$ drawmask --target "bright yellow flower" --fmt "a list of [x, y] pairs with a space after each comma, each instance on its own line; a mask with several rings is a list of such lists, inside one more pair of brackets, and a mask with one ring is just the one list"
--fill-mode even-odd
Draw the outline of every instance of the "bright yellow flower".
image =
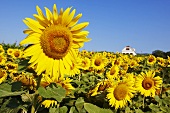
[[157, 61], [160, 66], [165, 67], [168, 65], [168, 61], [165, 59], [161, 57], [157, 57]]
[[6, 62], [5, 67], [8, 72], [17, 72], [18, 66], [19, 65], [11, 62], [7, 63]]
[[73, 76], [77, 74], [80, 74], [79, 66], [77, 62], [72, 63], [72, 66], [70, 67], [70, 71], [66, 74], [72, 76]]
[[66, 94], [69, 94], [72, 90], [76, 89], [71, 85], [70, 81], [71, 83], [72, 80], [68, 78], [59, 78], [59, 81], [57, 78], [53, 77], [52, 78], [45, 74], [43, 74], [43, 77], [40, 84], [42, 85], [40, 86], [46, 87], [52, 83], [53, 83], [57, 84], [61, 86], [66, 90]]
[[156, 62], [156, 57], [152, 55], [149, 55], [147, 60], [147, 64], [152, 65], [154, 65]]
[[89, 94], [92, 96], [94, 96], [100, 94], [104, 91], [109, 87], [111, 86], [111, 84], [110, 80], [102, 80], [104, 81], [100, 81], [99, 84], [98, 82], [94, 89], [90, 90]]
[[62, 7], [59, 13], [58, 12], [55, 3], [53, 7], [53, 12], [52, 12], [47, 8], [45, 6], [46, 16], [43, 13], [41, 9], [37, 6], [36, 7], [38, 14], [36, 14], [32, 15], [36, 18], [36, 20], [29, 18], [25, 18], [24, 23], [29, 27], [23, 32], [28, 35], [25, 39], [20, 42], [21, 45], [27, 44], [31, 44], [24, 52], [24, 56], [31, 56], [29, 63], [31, 63], [31, 66], [37, 65], [36, 68], [37, 75], [39, 75], [43, 72], [45, 71], [48, 75], [52, 76], [56, 76], [57, 78], [62, 77], [63, 77], [65, 73], [70, 70], [70, 66], [72, 66], [72, 62], [76, 62], [77, 55], [76, 51], [81, 47], [83, 47], [85, 41], [86, 42], [90, 40], [90, 39], [86, 38], [89, 32], [88, 31], [84, 31], [83, 29], [88, 26], [89, 22], [85, 22], [78, 24], [77, 23], [80, 18], [81, 18], [82, 14], [79, 14], [75, 17], [74, 17], [76, 10], [71, 11], [71, 7], [70, 7], [63, 11]]
[[7, 77], [7, 73], [6, 70], [0, 68], [0, 84], [4, 81], [5, 81]]
[[0, 48], [0, 55], [3, 55], [5, 52], [6, 51], [2, 48]]
[[160, 89], [160, 88], [162, 84], [162, 78], [158, 77], [160, 76], [154, 77], [155, 76], [155, 72], [153, 71], [149, 71], [144, 73], [143, 71], [140, 75], [139, 74], [136, 78], [136, 87], [139, 92], [143, 95], [147, 97], [147, 96], [154, 97], [155, 95], [156, 90], [159, 89]]
[[86, 58], [80, 58], [78, 62], [79, 62], [80, 69], [87, 70], [88, 70], [91, 65], [90, 63], [91, 63], [89, 58], [85, 57]]
[[[21, 58], [23, 54], [22, 50], [18, 49], [14, 49], [11, 55], [14, 59], [19, 58]], [[9, 52], [10, 52], [10, 51], [9, 50]]]
[[117, 81], [113, 82], [113, 84], [110, 88], [109, 87], [107, 91], [108, 91], [107, 97], [109, 100], [109, 104], [113, 107], [114, 105], [115, 109], [122, 108], [127, 105], [128, 100], [130, 102], [131, 102], [131, 98], [135, 95], [134, 94], [136, 91], [134, 87], [134, 82], [128, 79], [126, 79], [122, 81]]
[[117, 79], [118, 78], [119, 70], [119, 66], [115, 65], [114, 65], [108, 70], [110, 71], [106, 72], [106, 75], [108, 79]]
[[0, 54], [0, 65], [5, 65], [6, 61], [7, 61], [6, 57], [2, 54]]
[[103, 69], [106, 65], [107, 64], [107, 60], [106, 57], [105, 57], [101, 54], [100, 53], [96, 53], [92, 58], [91, 61], [91, 65], [95, 70], [99, 70]]
[[11, 56], [13, 54], [14, 50], [15, 49], [9, 48], [7, 50], [7, 54]]
[[57, 105], [57, 101], [53, 100], [44, 100], [41, 104], [45, 106], [45, 108], [50, 108], [48, 107], [56, 106]]

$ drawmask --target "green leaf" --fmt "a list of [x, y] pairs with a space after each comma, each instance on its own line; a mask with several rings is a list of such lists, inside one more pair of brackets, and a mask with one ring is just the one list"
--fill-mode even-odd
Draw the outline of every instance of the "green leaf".
[[142, 113], [144, 112], [140, 109], [135, 109], [135, 112], [138, 113]]
[[21, 97], [22, 101], [25, 102], [31, 102], [32, 103], [34, 99], [34, 95], [36, 94], [32, 94], [26, 93], [24, 94], [22, 94]]
[[73, 113], [75, 109], [74, 105], [72, 108], [71, 106], [69, 113]]
[[159, 111], [159, 107], [156, 105], [152, 103], [149, 105], [150, 106], [148, 107], [154, 111]]
[[80, 112], [82, 110], [84, 103], [84, 99], [81, 97], [77, 99], [75, 103], [75, 105], [78, 111]]
[[84, 103], [84, 107], [87, 112], [90, 113], [114, 113], [109, 109], [103, 109], [97, 106], [90, 103]]
[[65, 99], [66, 91], [66, 90], [60, 86], [56, 87], [52, 84], [51, 85], [46, 88], [46, 89], [43, 87], [39, 87], [38, 90], [39, 93], [42, 97], [47, 98], [53, 98], [57, 100], [59, 102], [61, 102], [64, 97]]
[[14, 82], [10, 85], [12, 85], [12, 89], [10, 90], [15, 91], [20, 91], [21, 90], [22, 82], [18, 81], [19, 82]]
[[52, 108], [52, 106], [49, 110], [49, 113], [59, 113], [59, 108]]
[[23, 72], [21, 71], [26, 70], [29, 65], [28, 61], [29, 63], [29, 58], [28, 60], [24, 59], [25, 60], [21, 60], [18, 64], [18, 73]]
[[61, 107], [59, 109], [60, 113], [67, 113], [68, 109], [66, 106]]
[[26, 92], [24, 91], [17, 91], [13, 92], [12, 89], [12, 85], [10, 85], [6, 83], [2, 84], [0, 86], [0, 98], [10, 96], [15, 96], [20, 95]]
[[168, 113], [168, 109], [170, 108], [163, 106], [161, 106], [160, 109], [166, 113]]

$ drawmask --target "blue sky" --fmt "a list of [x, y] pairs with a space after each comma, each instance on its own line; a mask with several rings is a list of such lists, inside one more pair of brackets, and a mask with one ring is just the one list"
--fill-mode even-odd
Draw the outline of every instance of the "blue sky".
[[170, 51], [170, 45], [169, 47], [170, 39], [170, 0], [10, 0], [12, 1], [4, 0], [0, 0], [0, 42], [10, 43], [19, 42], [27, 36], [22, 31], [28, 27], [21, 21], [27, 17], [33, 18], [33, 14], [37, 14], [36, 9], [36, 4], [44, 11], [44, 7], [48, 7], [51, 11], [54, 3], [56, 4], [58, 9], [62, 8], [66, 9], [68, 7], [72, 6], [72, 9], [76, 9], [76, 14], [82, 13], [83, 15], [79, 22], [83, 22], [87, 21], [91, 24], [85, 29], [90, 32], [88, 37], [93, 39], [91, 41], [86, 43], [82, 49], [85, 49], [91, 51], [105, 51], [120, 52], [124, 47], [128, 45], [136, 49], [136, 53], [151, 53], [155, 50], [161, 50], [165, 52]]

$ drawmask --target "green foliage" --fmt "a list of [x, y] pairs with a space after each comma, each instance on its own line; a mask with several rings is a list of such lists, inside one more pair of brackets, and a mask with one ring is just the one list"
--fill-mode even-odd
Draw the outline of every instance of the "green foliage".
[[84, 103], [84, 107], [87, 112], [90, 113], [113, 113], [111, 110], [107, 109], [103, 109], [99, 107], [97, 107], [97, 106], [90, 103]]
[[10, 96], [15, 96], [20, 95], [26, 92], [24, 91], [16, 91], [14, 90], [18, 90], [20, 86], [20, 83], [19, 82], [11, 85], [6, 83], [1, 84], [0, 87], [0, 98]]
[[45, 98], [53, 98], [57, 100], [59, 102], [61, 102], [64, 97], [65, 99], [66, 91], [66, 90], [60, 86], [57, 86], [57, 87], [53, 84], [51, 84], [51, 85], [45, 88], [43, 87], [39, 87], [38, 89], [39, 95]]

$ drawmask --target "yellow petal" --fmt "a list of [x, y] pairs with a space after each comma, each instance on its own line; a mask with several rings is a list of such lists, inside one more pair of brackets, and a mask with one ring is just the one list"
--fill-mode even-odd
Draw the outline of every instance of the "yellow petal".
[[33, 15], [39, 23], [40, 24], [45, 27], [48, 27], [49, 21], [46, 19], [42, 18], [42, 17], [35, 14]]
[[90, 32], [83, 30], [85, 31], [78, 32], [80, 33], [73, 34], [73, 37], [84, 37], [88, 35], [89, 33]]
[[58, 17], [58, 13], [57, 9], [56, 4], [54, 4], [53, 9], [53, 16], [54, 24], [56, 24]]
[[29, 22], [30, 21], [23, 20], [23, 21], [29, 28], [38, 33], [42, 33], [42, 31], [35, 25]]
[[59, 75], [59, 60], [55, 60], [54, 62], [53, 69], [53, 75], [58, 81]]
[[71, 27], [75, 25], [82, 16], [82, 14], [79, 14], [73, 19], [72, 20], [69, 24], [68, 27]]
[[41, 35], [37, 33], [33, 33], [29, 35], [28, 35], [25, 39], [20, 42], [20, 45], [29, 44], [36, 44], [40, 42], [39, 40], [41, 40], [39, 38]]
[[53, 16], [50, 10], [46, 7], [45, 8], [47, 19], [50, 20], [48, 21], [53, 20]]
[[37, 21], [30, 18], [26, 18], [24, 19], [33, 24], [40, 29], [44, 29], [46, 28], [38, 23], [40, 22], [37, 22]]
[[87, 26], [88, 26], [89, 22], [85, 22], [78, 24], [74, 26], [71, 30], [72, 34], [73, 33], [79, 32]]

